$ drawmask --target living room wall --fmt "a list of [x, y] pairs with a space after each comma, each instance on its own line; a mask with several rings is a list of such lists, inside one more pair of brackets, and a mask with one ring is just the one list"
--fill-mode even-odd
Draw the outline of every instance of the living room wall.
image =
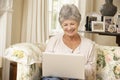
[[[25, 1], [21, 0], [12, 0], [14, 1], [13, 4], [13, 11], [14, 9], [13, 13], [12, 28], [12, 44], [14, 44], [20, 42], [21, 37], [20, 39], [21, 33], [22, 20], [23, 6], [23, 2]], [[93, 39], [96, 43], [104, 45], [117, 45], [116, 42], [116, 37], [114, 36], [107, 36], [103, 35], [105, 36], [101, 35], [95, 34], [93, 35]], [[94, 0], [94, 11], [98, 13], [100, 13], [99, 10], [101, 5], [104, 4], [105, 1], [103, 0]], [[120, 12], [120, 4], [119, 6], [120, 0], [113, 0], [114, 3], [118, 8]]]
[[[94, 34], [93, 36], [93, 40], [97, 43], [103, 45], [107, 45], [116, 46], [117, 45], [116, 42], [116, 37], [115, 36], [111, 36], [103, 35]], [[99, 10], [101, 5], [104, 4], [105, 0], [94, 0], [94, 5], [95, 3], [94, 7], [95, 5], [94, 10], [95, 12], [100, 14]], [[120, 5], [120, 0], [113, 0], [113, 4], [116, 6], [117, 6], [119, 13], [120, 11], [120, 7], [119, 3]], [[116, 16], [116, 15], [115, 14], [115, 16]]]

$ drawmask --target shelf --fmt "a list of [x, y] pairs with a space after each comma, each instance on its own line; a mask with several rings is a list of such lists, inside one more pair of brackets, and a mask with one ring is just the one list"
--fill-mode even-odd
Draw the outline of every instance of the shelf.
[[120, 33], [115, 33], [105, 32], [101, 32], [89, 31], [80, 31], [78, 32], [90, 33], [96, 34], [103, 35], [116, 36], [120, 36]]
[[115, 33], [105, 32], [101, 32], [89, 31], [79, 31], [81, 34], [81, 32], [85, 33], [89, 33], [102, 35], [115, 36], [116, 36], [116, 42], [118, 45], [119, 47], [120, 45], [120, 33]]

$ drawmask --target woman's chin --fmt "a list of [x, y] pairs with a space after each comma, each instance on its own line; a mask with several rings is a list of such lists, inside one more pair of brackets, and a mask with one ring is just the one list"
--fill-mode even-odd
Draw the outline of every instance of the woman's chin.
[[71, 37], [75, 35], [76, 34], [70, 33], [66, 34]]

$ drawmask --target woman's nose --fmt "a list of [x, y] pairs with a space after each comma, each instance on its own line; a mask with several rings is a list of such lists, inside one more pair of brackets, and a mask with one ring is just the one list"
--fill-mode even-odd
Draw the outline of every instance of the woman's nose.
[[71, 25], [69, 25], [68, 28], [68, 30], [72, 29]]

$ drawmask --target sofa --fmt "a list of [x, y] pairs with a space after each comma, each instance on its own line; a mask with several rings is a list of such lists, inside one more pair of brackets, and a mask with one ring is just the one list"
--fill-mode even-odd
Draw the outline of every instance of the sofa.
[[[42, 52], [44, 52], [45, 48], [45, 44], [40, 44], [42, 43], [37, 44], [29, 43], [21, 43], [13, 45], [6, 49], [5, 54], [5, 56], [4, 57], [11, 61], [17, 62], [17, 80], [40, 80], [42, 72], [41, 69]], [[96, 65], [97, 63], [96, 68], [96, 80], [120, 80], [120, 47], [116, 46], [108, 46], [100, 45], [96, 44], [96, 50], [97, 58]]]
[[97, 49], [97, 53], [96, 51], [97, 55], [97, 64], [96, 68], [97, 72], [96, 74], [97, 80], [120, 80], [120, 47], [112, 46], [108, 46], [98, 45], [96, 49]]

